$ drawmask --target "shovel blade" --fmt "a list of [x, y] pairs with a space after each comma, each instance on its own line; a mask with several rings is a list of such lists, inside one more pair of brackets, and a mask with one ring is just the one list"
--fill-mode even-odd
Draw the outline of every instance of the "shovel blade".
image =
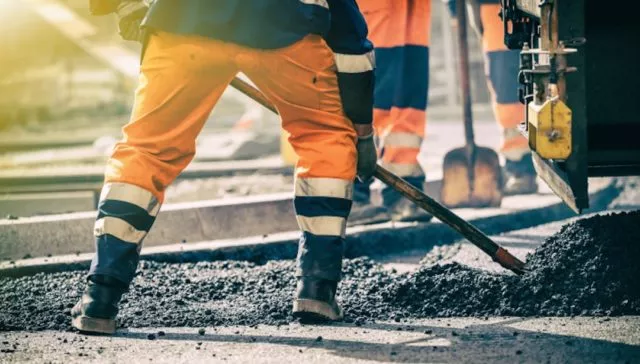
[[[443, 177], [441, 191], [441, 202], [447, 207], [499, 207], [502, 199], [502, 171], [497, 153], [489, 148], [476, 146], [475, 161], [469, 161], [466, 148], [459, 148], [452, 150], [445, 155], [443, 166]], [[469, 174], [471, 167], [473, 173]]]

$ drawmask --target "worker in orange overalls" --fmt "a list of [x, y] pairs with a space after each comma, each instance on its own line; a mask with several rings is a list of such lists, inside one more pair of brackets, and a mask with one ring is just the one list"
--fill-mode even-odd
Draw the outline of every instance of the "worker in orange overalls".
[[[356, 0], [370, 29], [370, 38], [375, 47], [376, 65], [376, 80], [374, 102], [374, 128], [379, 139], [380, 151], [379, 161], [381, 165], [416, 187], [423, 189], [425, 174], [417, 160], [425, 133], [428, 81], [429, 47], [431, 13], [431, 0]], [[385, 187], [382, 192], [383, 207], [371, 205], [369, 184], [356, 181], [354, 188], [354, 203], [349, 223], [370, 223], [392, 218], [397, 221], [410, 220], [428, 220], [432, 218], [391, 188]]]
[[140, 80], [130, 121], [123, 129], [124, 138], [115, 147], [107, 163], [105, 183], [100, 199], [94, 231], [97, 250], [91, 265], [85, 291], [72, 311], [72, 325], [83, 332], [114, 333], [119, 301], [132, 281], [138, 264], [142, 242], [158, 215], [166, 189], [194, 157], [196, 138], [212, 109], [229, 83], [241, 71], [256, 84], [277, 108], [297, 155], [294, 205], [301, 234], [297, 262], [297, 284], [293, 301], [293, 314], [304, 319], [337, 320], [342, 319], [342, 311], [335, 298], [341, 268], [346, 221], [350, 211], [353, 181], [357, 177], [369, 181], [377, 164], [372, 125], [374, 67], [372, 45], [367, 39], [367, 25], [353, 0], [155, 0], [149, 10], [144, 2], [136, 0], [90, 0], [95, 15], [114, 13], [118, 15], [122, 37], [137, 40], [143, 28], [148, 35], [141, 65]]
[[[370, 38], [375, 45], [376, 65], [376, 81], [374, 103], [374, 127], [380, 142], [379, 162], [384, 166], [416, 187], [423, 188], [426, 176], [417, 159], [424, 138], [427, 115], [429, 52], [431, 16], [431, 0], [356, 0], [369, 26]], [[506, 183], [505, 194], [531, 193], [538, 189], [526, 139], [515, 129], [524, 114], [524, 106], [519, 103], [517, 94], [518, 52], [506, 49], [503, 43], [503, 32], [502, 23], [498, 15], [500, 8], [499, 1], [479, 1], [475, 6], [476, 11], [471, 18], [481, 33], [486, 60], [488, 84], [491, 91], [495, 116], [503, 132], [503, 141], [500, 151], [505, 160]], [[371, 205], [369, 184], [356, 182], [354, 189], [354, 203], [350, 219], [352, 224], [375, 222], [390, 219], [398, 221], [410, 220], [425, 221], [431, 217], [387, 186], [382, 191], [383, 207]], [[454, 0], [444, 0], [453, 10], [455, 6]]]
[[[487, 76], [488, 88], [491, 94], [494, 114], [502, 131], [502, 144], [499, 151], [505, 161], [504, 170], [506, 176], [504, 188], [504, 195], [536, 193], [538, 189], [537, 177], [533, 164], [527, 139], [521, 134], [517, 128], [524, 118], [525, 112], [525, 106], [519, 101], [518, 92], [519, 50], [508, 50], [504, 43], [504, 30], [503, 23], [500, 17], [501, 6], [499, 0], [470, 0], [467, 7], [469, 12], [472, 26], [481, 39], [483, 51], [485, 52], [485, 71]], [[450, 12], [455, 15], [455, 0], [444, 0], [448, 3]]]

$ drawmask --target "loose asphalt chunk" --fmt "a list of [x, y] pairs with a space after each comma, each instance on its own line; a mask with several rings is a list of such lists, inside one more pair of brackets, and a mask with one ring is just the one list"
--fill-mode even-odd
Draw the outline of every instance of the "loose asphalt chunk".
[[[339, 298], [344, 306], [346, 321], [362, 324], [374, 320], [400, 320], [407, 318], [504, 315], [510, 316], [639, 315], [640, 308], [640, 211], [589, 217], [568, 224], [527, 257], [528, 272], [522, 276], [491, 273], [456, 264], [438, 265], [425, 265], [413, 272], [400, 274], [387, 271], [375, 262], [366, 258], [345, 260]], [[271, 261], [261, 265], [249, 262], [229, 261], [172, 264], [143, 261], [131, 289], [122, 302], [119, 323], [122, 327], [163, 327], [228, 325], [285, 324], [292, 321], [291, 302], [295, 280], [293, 261]], [[69, 314], [82, 289], [85, 272], [65, 272], [52, 274], [0, 279], [0, 331], [15, 330], [70, 330]]]

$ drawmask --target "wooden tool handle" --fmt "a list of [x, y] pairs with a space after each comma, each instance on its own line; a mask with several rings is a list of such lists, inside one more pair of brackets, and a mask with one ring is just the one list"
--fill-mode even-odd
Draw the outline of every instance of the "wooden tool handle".
[[236, 77], [231, 81], [230, 85], [239, 91], [243, 93], [266, 108], [277, 114], [278, 112], [274, 105], [258, 90], [248, 83]]
[[468, 148], [473, 149], [475, 145], [473, 125], [472, 106], [470, 81], [469, 58], [467, 35], [467, 31], [466, 0], [456, 0], [456, 10], [458, 45], [458, 56], [459, 74], [461, 90], [464, 122], [465, 134], [465, 141]]
[[524, 271], [524, 263], [513, 256], [494, 242], [477, 228], [460, 217], [404, 180], [378, 165], [375, 171], [374, 176], [400, 193], [426, 211], [430, 213], [447, 225], [451, 227], [487, 254], [495, 261], [504, 267], [521, 275]]

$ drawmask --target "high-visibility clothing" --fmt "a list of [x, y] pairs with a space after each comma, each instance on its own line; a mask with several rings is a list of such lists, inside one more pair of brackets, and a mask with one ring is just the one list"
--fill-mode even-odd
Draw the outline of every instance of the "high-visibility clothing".
[[[177, 34], [202, 36], [258, 49], [276, 49], [289, 46], [310, 34], [322, 36], [335, 54], [338, 70], [338, 78], [345, 111], [353, 122], [363, 124], [372, 123], [372, 112], [370, 106], [372, 94], [366, 88], [373, 88], [373, 46], [367, 38], [367, 26], [354, 0], [156, 0], [152, 5], [147, 16], [143, 22], [144, 27]], [[366, 54], [369, 59], [360, 57]]]
[[[518, 93], [519, 50], [509, 50], [504, 43], [504, 25], [499, 15], [501, 8], [499, 0], [476, 0], [479, 5], [479, 14], [474, 14], [475, 19], [480, 19], [482, 48], [485, 55], [485, 72], [491, 97], [495, 117], [502, 130], [502, 144], [499, 151], [508, 161], [518, 161], [530, 152], [526, 138], [518, 131], [517, 127], [524, 117], [525, 106], [519, 102]], [[456, 12], [456, 0], [446, 0], [453, 16]]]
[[356, 171], [356, 135], [352, 122], [345, 114], [339, 90], [337, 73], [342, 70], [349, 73], [374, 67], [369, 56], [339, 58], [319, 35], [309, 35], [288, 47], [274, 50], [260, 50], [204, 37], [179, 35], [157, 31], [151, 35], [141, 67], [140, 80], [130, 121], [123, 129], [124, 137], [116, 146], [108, 162], [105, 187], [100, 202], [100, 214], [96, 223], [97, 253], [90, 274], [107, 274], [128, 283], [132, 279], [141, 242], [151, 226], [164, 197], [165, 189], [191, 161], [195, 153], [195, 140], [210, 112], [233, 77], [240, 71], [248, 76], [279, 110], [283, 127], [290, 135], [289, 141], [299, 156], [295, 171], [295, 206], [298, 222], [303, 234], [300, 245], [298, 274], [333, 280], [339, 279], [346, 220], [351, 206], [352, 186]]
[[[429, 79], [428, 73], [431, 12], [431, 0], [357, 0], [369, 28], [370, 39], [374, 43], [376, 60], [376, 79], [374, 99], [374, 126], [380, 142], [380, 163], [394, 173], [402, 177], [417, 187], [422, 188], [425, 177], [417, 158], [419, 154], [425, 132], [427, 102]], [[393, 204], [401, 196], [387, 187], [383, 193], [385, 204]], [[362, 195], [362, 184], [356, 183], [357, 193]]]
[[519, 50], [508, 50], [504, 43], [504, 30], [502, 21], [499, 16], [500, 10], [499, 1], [491, 0], [483, 0], [480, 6], [480, 17], [483, 30], [482, 39], [482, 46], [485, 53], [485, 68], [495, 116], [503, 132], [502, 144], [499, 152], [508, 160], [517, 161], [530, 152], [526, 138], [517, 130], [518, 124], [524, 120], [525, 106], [519, 101], [518, 94]]

